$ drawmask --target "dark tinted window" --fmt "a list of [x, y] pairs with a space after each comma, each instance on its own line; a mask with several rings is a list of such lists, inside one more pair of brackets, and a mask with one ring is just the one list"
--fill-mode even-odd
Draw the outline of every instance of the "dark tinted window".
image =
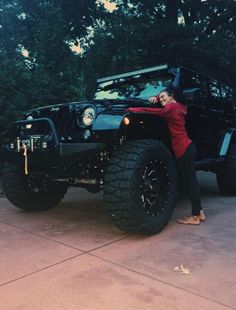
[[233, 91], [231, 88], [225, 85], [221, 85], [221, 100], [223, 104], [224, 108], [224, 111], [227, 113], [233, 113], [235, 110], [234, 104]]
[[105, 82], [99, 84], [94, 98], [97, 99], [119, 99], [134, 98], [148, 100], [151, 96], [155, 96], [168, 86], [172, 84], [173, 78], [168, 76], [161, 78], [154, 78], [152, 79], [143, 77], [141, 78], [124, 79], [119, 81], [113, 80]]
[[222, 98], [226, 98], [230, 100], [234, 99], [233, 98], [233, 92], [231, 88], [227, 86], [223, 85], [221, 85], [221, 94]]
[[207, 81], [207, 79], [193, 72], [189, 71], [183, 71], [182, 74], [182, 89], [199, 88], [200, 88], [201, 92], [203, 96], [206, 95], [206, 97], [209, 93], [208, 79]]

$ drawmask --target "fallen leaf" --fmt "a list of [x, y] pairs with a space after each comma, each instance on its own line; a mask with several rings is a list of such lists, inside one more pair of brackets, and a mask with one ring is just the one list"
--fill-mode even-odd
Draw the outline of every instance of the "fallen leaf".
[[192, 270], [188, 267], [184, 267], [184, 266], [182, 263], [180, 266], [176, 266], [174, 269], [174, 271], [180, 272], [185, 275], [190, 275], [191, 271]]

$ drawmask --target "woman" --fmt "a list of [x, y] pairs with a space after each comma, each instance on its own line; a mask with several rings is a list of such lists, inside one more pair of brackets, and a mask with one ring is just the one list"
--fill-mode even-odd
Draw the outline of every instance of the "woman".
[[171, 135], [171, 143], [175, 155], [180, 178], [183, 184], [185, 190], [192, 204], [192, 215], [178, 220], [178, 223], [194, 225], [199, 225], [201, 221], [205, 221], [205, 216], [201, 206], [201, 197], [195, 169], [196, 148], [192, 141], [188, 136], [185, 127], [185, 120], [187, 112], [186, 107], [175, 100], [174, 93], [171, 89], [166, 89], [156, 96], [150, 98], [149, 101], [152, 103], [160, 102], [162, 108], [129, 108], [128, 111], [137, 112], [146, 112], [158, 115], [165, 118]]

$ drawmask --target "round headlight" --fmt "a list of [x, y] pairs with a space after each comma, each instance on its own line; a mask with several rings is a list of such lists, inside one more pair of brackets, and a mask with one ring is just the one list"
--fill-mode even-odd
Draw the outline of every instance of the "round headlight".
[[84, 111], [82, 116], [82, 120], [83, 124], [87, 126], [91, 125], [96, 116], [96, 113], [94, 108], [92, 107], [87, 107]]

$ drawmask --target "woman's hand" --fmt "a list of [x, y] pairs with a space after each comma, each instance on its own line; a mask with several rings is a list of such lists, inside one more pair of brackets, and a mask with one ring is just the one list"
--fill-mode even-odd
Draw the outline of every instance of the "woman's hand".
[[155, 97], [150, 97], [149, 100], [149, 102], [153, 103], [157, 103], [159, 101], [159, 97], [157, 96], [153, 96]]

